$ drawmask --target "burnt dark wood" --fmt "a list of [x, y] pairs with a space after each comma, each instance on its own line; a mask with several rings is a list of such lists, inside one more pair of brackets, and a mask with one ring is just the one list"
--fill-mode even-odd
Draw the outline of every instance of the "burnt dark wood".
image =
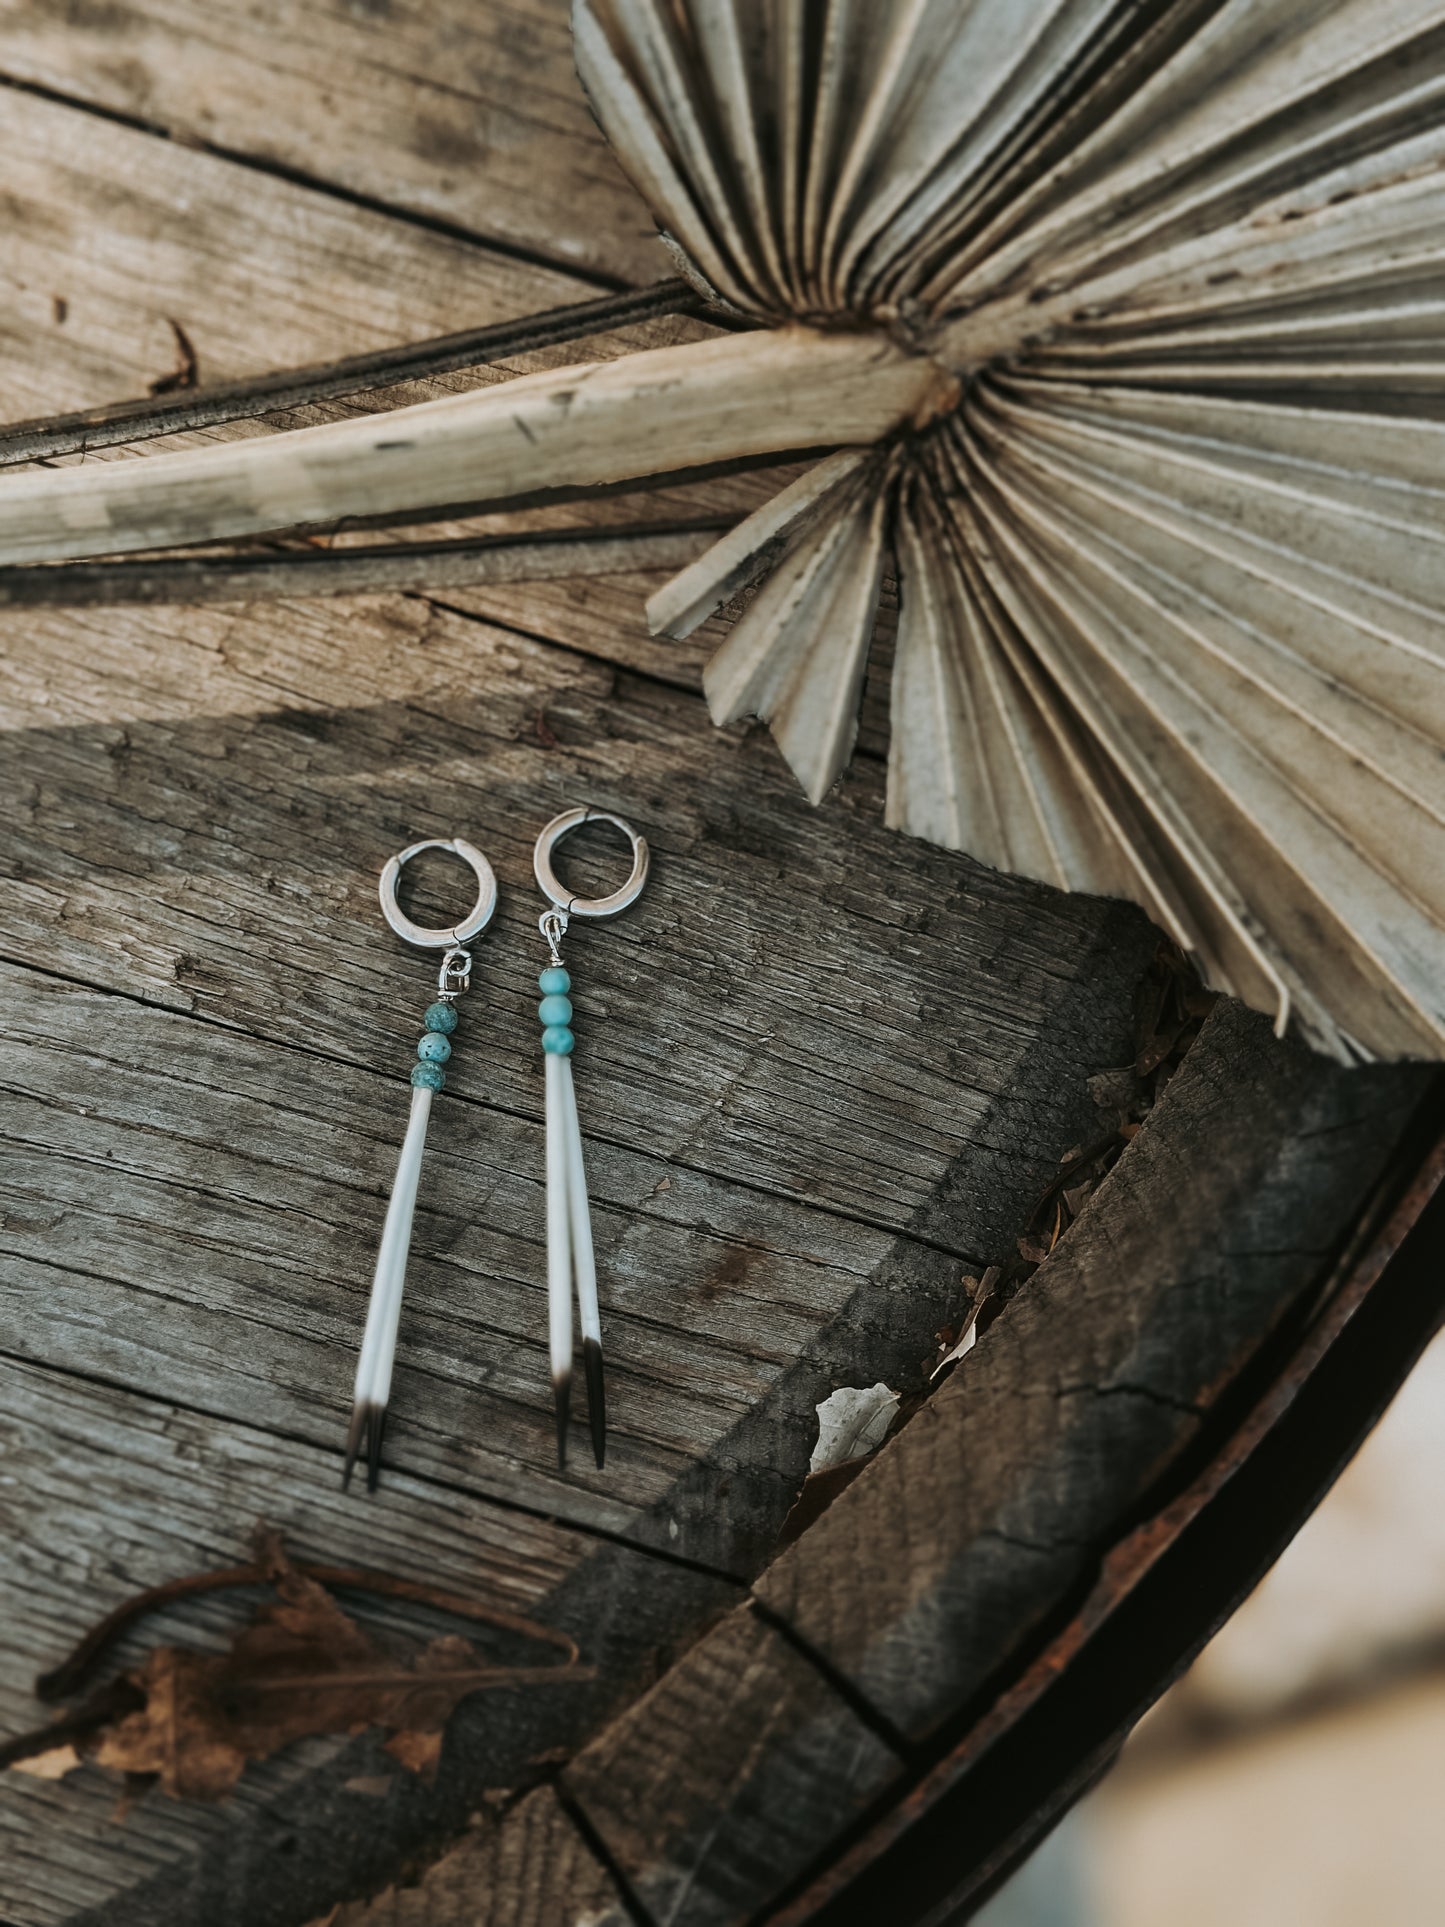
[[627, 1927], [629, 1916], [615, 1883], [550, 1787], [541, 1787], [502, 1812], [479, 1811], [467, 1833], [417, 1883], [392, 1885], [371, 1900], [345, 1903], [327, 1916], [327, 1927], [540, 1927], [559, 1916], [555, 1896], [564, 1895], [572, 1917], [597, 1924], [610, 1920]]
[[1349, 1461], [1445, 1318], [1445, 1276], [1438, 1261], [1445, 1231], [1445, 1092], [1436, 1080], [1401, 1148], [1400, 1159], [1348, 1242], [1324, 1303], [1260, 1395], [1183, 1491], [1111, 1548], [1079, 1609], [980, 1718], [966, 1729], [919, 1781], [771, 1917], [776, 1927], [868, 1927], [882, 1915], [922, 1927], [948, 1927], [971, 1916], [1112, 1761], [1135, 1724], [1255, 1586]]
[[1249, 1376], [1317, 1290], [1369, 1192], [1388, 1164], [1423, 1090], [1425, 1072], [1400, 1066], [1348, 1071], [1272, 1037], [1266, 1020], [1228, 1002], [1216, 1009], [1156, 1108], [1063, 1242], [899, 1442], [873, 1465], [760, 1581], [758, 1596], [910, 1738], [920, 1742], [988, 1686], [1027, 1644], [1044, 1617], [1088, 1579], [1105, 1549], [1219, 1427]]
[[874, 1725], [866, 1724], [808, 1659], [750, 1608], [742, 1606], [699, 1642], [657, 1685], [565, 1768], [562, 1783], [590, 1824], [648, 1919], [680, 1923], [738, 1921], [751, 1915], [779, 1868], [805, 1864], [860, 1810], [900, 1778], [900, 1756]]

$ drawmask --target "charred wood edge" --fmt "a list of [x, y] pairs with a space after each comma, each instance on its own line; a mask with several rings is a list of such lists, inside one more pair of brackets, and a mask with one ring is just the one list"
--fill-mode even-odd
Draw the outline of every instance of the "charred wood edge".
[[1218, 1449], [1182, 1492], [1113, 1547], [1073, 1616], [980, 1717], [976, 1706], [941, 1735], [913, 1788], [873, 1814], [781, 1901], [758, 1917], [776, 1927], [873, 1927], [883, 1917], [900, 1927], [946, 1927], [973, 1915], [1108, 1768], [1133, 1727], [1259, 1582], [1345, 1467], [1445, 1318], [1445, 1277], [1438, 1260], [1445, 1238], [1445, 1078], [1437, 1078], [1420, 1107], [1391, 1173], [1365, 1207], [1302, 1335]]
[[697, 557], [731, 524], [725, 519], [711, 518], [623, 528], [580, 528], [422, 542], [240, 553], [176, 555], [138, 560], [0, 568], [0, 608], [77, 607], [175, 603], [192, 604], [451, 587], [677, 568]]
[[[287, 1570], [328, 1590], [343, 1589], [409, 1601], [472, 1622], [481, 1622], [558, 1649], [565, 1657], [545, 1667], [486, 1667], [469, 1670], [475, 1687], [540, 1683], [565, 1677], [571, 1683], [594, 1679], [595, 1667], [581, 1665], [577, 1642], [562, 1630], [418, 1581], [363, 1569], [291, 1562]], [[280, 1575], [274, 1559], [260, 1557], [249, 1564], [182, 1576], [142, 1591], [120, 1605], [86, 1634], [67, 1658], [35, 1681], [35, 1697], [47, 1703], [71, 1696], [98, 1667], [117, 1642], [142, 1619], [179, 1601], [244, 1586], [274, 1584]], [[77, 1708], [42, 1727], [0, 1744], [0, 1769], [86, 1735], [144, 1703], [143, 1691], [124, 1675], [94, 1692]], [[352, 1685], [352, 1675], [339, 1674], [307, 1683], [310, 1691]], [[295, 1679], [250, 1682], [253, 1689], [295, 1690]], [[424, 1684], [427, 1676], [407, 1673], [397, 1679]]]
[[[622, 1915], [635, 1927], [655, 1927], [652, 1917], [639, 1898], [629, 1877], [581, 1804], [572, 1796], [559, 1771], [554, 1766], [541, 1783], [556, 1800], [561, 1811], [588, 1853], [615, 1889], [620, 1903]], [[602, 1922], [602, 1927], [612, 1927], [619, 1917], [615, 1914]]]
[[[808, 1475], [785, 1520], [774, 1550], [776, 1555], [795, 1543], [876, 1456], [876, 1449]], [[973, 1330], [980, 1338], [1021, 1288], [1034, 1264], [1029, 1264], [1020, 1276], [1015, 1256], [1007, 1264], [992, 1264], [976, 1279], [977, 1289], [952, 1344]], [[1059, 1174], [1044, 1185], [1024, 1221], [1024, 1236], [1037, 1227], [1045, 1210], [1059, 1205], [1065, 1191], [1109, 1153], [1117, 1155], [1125, 1142], [1117, 1131], [1089, 1143], [1061, 1163]], [[918, 1389], [903, 1396], [886, 1436], [890, 1441], [951, 1376], [959, 1361], [950, 1351]], [[778, 1629], [786, 1637], [798, 1637], [785, 1619], [775, 1614]], [[1053, 1243], [1068, 1230], [1056, 1218], [1053, 1233]]]
[[737, 326], [738, 316], [720, 313], [700, 292], [679, 278], [645, 288], [545, 311], [540, 314], [292, 370], [274, 372], [201, 389], [137, 398], [0, 428], [0, 466], [47, 460], [171, 434], [208, 428], [409, 381], [429, 379], [496, 360], [667, 316], [707, 317], [723, 326]]

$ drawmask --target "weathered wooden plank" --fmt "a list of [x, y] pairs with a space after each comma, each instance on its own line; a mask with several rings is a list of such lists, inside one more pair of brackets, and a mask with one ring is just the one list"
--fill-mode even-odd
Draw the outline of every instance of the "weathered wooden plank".
[[140, 393], [177, 366], [176, 323], [195, 351], [201, 380], [219, 380], [371, 349], [583, 299], [592, 290], [583, 282], [274, 178], [248, 172], [225, 160], [10, 89], [0, 114], [0, 175], [4, 181], [4, 223], [0, 254], [0, 408], [11, 419]]
[[[372, 1258], [405, 1110], [405, 1081], [393, 1071], [369, 1072], [41, 976], [6, 969], [7, 1251], [3, 1329], [9, 1350], [315, 1443], [338, 1461]], [[761, 1456], [739, 1468], [725, 1515], [679, 1522], [669, 1508], [675, 1485], [728, 1438], [864, 1288], [940, 1303], [956, 1290], [957, 1261], [926, 1246], [601, 1140], [590, 1146], [589, 1166], [609, 1340], [611, 1441], [606, 1473], [575, 1465], [563, 1482], [555, 1474], [547, 1371], [542, 1136], [535, 1092], [520, 1118], [486, 1101], [487, 1049], [463, 1029], [450, 1088], [438, 1103], [421, 1203], [386, 1459], [617, 1531], [636, 1530], [698, 1557], [733, 1562], [772, 1523], [780, 1469]], [[810, 1410], [789, 1412], [790, 1458], [807, 1458]], [[921, 1357], [929, 1330], [908, 1313]]]
[[[0, 398], [9, 419], [94, 405], [141, 393], [179, 365], [178, 324], [195, 356], [195, 377], [202, 385], [383, 349], [464, 328], [511, 321], [585, 300], [595, 292], [587, 281], [321, 193], [295, 181], [252, 173], [227, 158], [173, 143], [45, 99], [9, 91], [0, 124], [6, 219], [0, 238]], [[697, 320], [663, 318], [593, 336], [583, 349], [570, 342], [504, 357], [494, 370], [399, 384], [381, 398], [416, 400], [489, 379], [715, 332]], [[326, 419], [355, 405], [342, 400], [277, 413], [288, 426]], [[199, 440], [253, 430], [208, 430]]]
[[1239, 1374], [1323, 1282], [1331, 1257], [1383, 1169], [1427, 1081], [1420, 1066], [1347, 1070], [1273, 1037], [1260, 1017], [1227, 1003], [1216, 1010], [1159, 1104], [1063, 1242], [935, 1398], [760, 1583], [758, 1595], [910, 1738], [921, 1739], [972, 1700], [1029, 1641], [1044, 1617], [1087, 1578], [1116, 1533], [1225, 1414]]
[[[490, 999], [483, 1078], [495, 1103], [535, 1116], [532, 836], [557, 808], [585, 793], [634, 818], [653, 841], [658, 867], [644, 904], [614, 927], [577, 934], [584, 1122], [599, 1128], [585, 1089], [605, 1094], [607, 1136], [624, 1145], [942, 1243], [972, 1260], [1011, 1237], [1019, 1203], [1093, 1123], [1087, 1075], [1128, 1055], [1127, 1000], [1152, 941], [1137, 913], [1005, 878], [877, 828], [877, 771], [859, 769], [825, 810], [811, 811], [756, 732], [714, 733], [694, 698], [608, 672], [404, 598], [355, 604], [349, 623], [314, 607], [14, 619], [10, 717], [52, 721], [11, 744], [3, 770], [19, 883], [5, 903], [7, 954], [173, 1008], [197, 1011], [360, 1066], [407, 1060], [420, 965], [382, 931], [371, 897], [381, 859], [416, 834], [462, 830], [490, 853], [503, 881], [503, 911], [480, 956]], [[937, 1187], [966, 1145], [974, 1154], [968, 1193]], [[1057, 1040], [1048, 1066], [1033, 1051], [1045, 1030]]]
[[[397, 1411], [424, 1465], [746, 1569], [766, 1552], [807, 1461], [815, 1404], [845, 1374], [910, 1374], [959, 1302], [959, 1273], [1001, 1252], [1061, 1152], [1095, 1128], [1087, 1075], [1127, 1053], [1129, 991], [1151, 941], [1134, 915], [990, 877], [861, 825], [846, 804], [810, 813], [760, 740], [714, 736], [693, 699], [638, 683], [610, 701], [606, 672], [405, 600], [358, 604], [349, 624], [308, 608], [15, 622], [14, 709], [60, 725], [8, 738], [0, 775], [12, 804], [5, 951], [125, 996], [16, 1020], [25, 1127], [63, 1161], [32, 1173], [34, 1227], [17, 1246], [48, 1280], [24, 1298], [30, 1355], [95, 1370], [95, 1305], [112, 1311], [109, 1372], [178, 1399], [200, 1382], [215, 1413], [251, 1413], [325, 1444], [337, 1436], [334, 1377], [348, 1368], [380, 1205], [356, 1211], [389, 1181], [425, 968], [384, 933], [372, 881], [385, 853], [432, 827], [463, 828], [494, 855], [506, 895], [478, 964], [487, 1002], [470, 1014], [447, 1100], [467, 1180], [424, 1197], [436, 1296], [419, 1271], [401, 1381], [430, 1391]], [[584, 791], [637, 817], [658, 855], [647, 899], [623, 924], [578, 936], [579, 1086], [598, 1196], [619, 1435], [608, 1473], [555, 1482], [541, 1412], [540, 1139], [529, 839], [546, 816]], [[125, 1326], [122, 1309], [140, 1288], [173, 1295], [153, 1332]], [[213, 1254], [195, 1297], [173, 1291], [203, 1221]], [[257, 1356], [236, 1358], [228, 1333], [236, 1313], [275, 1332]], [[52, 1182], [68, 1199], [58, 1224], [43, 1203]], [[1054, 1029], [1060, 1044], [1046, 1063], [1035, 1042]]]
[[676, 1927], [743, 1922], [900, 1774], [900, 1758], [844, 1702], [813, 1665], [749, 1607], [739, 1607], [707, 1635], [655, 1686], [564, 1769], [563, 1779], [649, 1915]]
[[[210, 1808], [151, 1795], [116, 1822], [117, 1781], [88, 1766], [59, 1782], [0, 1775], [0, 1914], [32, 1927], [67, 1919], [113, 1898], [133, 1927], [192, 1918], [250, 1922], [272, 1917], [283, 1896], [294, 1920], [348, 1892], [381, 1885], [416, 1843], [455, 1831], [488, 1787], [508, 1788], [550, 1747], [574, 1745], [651, 1677], [659, 1657], [692, 1635], [734, 1597], [727, 1584], [519, 1512], [501, 1509], [399, 1472], [363, 1507], [339, 1492], [333, 1454], [237, 1420], [220, 1425], [199, 1414], [9, 1359], [0, 1424], [9, 1476], [0, 1492], [0, 1520], [9, 1550], [0, 1579], [6, 1635], [0, 1655], [0, 1727], [13, 1734], [45, 1718], [28, 1689], [101, 1616], [134, 1592], [188, 1572], [243, 1562], [257, 1517], [282, 1530], [295, 1557], [418, 1579], [570, 1631], [600, 1675], [594, 1683], [488, 1692], [462, 1706], [447, 1737], [446, 1773], [432, 1790], [400, 1772], [374, 1739], [308, 1741], [249, 1769], [228, 1808]], [[241, 1621], [250, 1598], [221, 1595], [171, 1608], [135, 1629], [117, 1653], [127, 1664], [159, 1640], [212, 1646]], [[459, 1628], [425, 1609], [358, 1598], [355, 1607], [376, 1627], [415, 1638]], [[516, 1664], [528, 1651], [503, 1638], [497, 1656]]]
[[629, 1917], [616, 1886], [587, 1847], [551, 1787], [541, 1787], [498, 1817], [482, 1812], [472, 1833], [426, 1870], [415, 1885], [391, 1887], [370, 1901], [346, 1902], [313, 1927], [627, 1927]]
[[202, 13], [187, 0], [120, 1], [61, 12], [23, 0], [7, 9], [1, 73], [141, 120], [195, 146], [209, 144], [486, 237], [609, 282], [658, 279], [671, 268], [647, 211], [625, 179], [592, 121], [574, 72], [566, 6], [559, 0], [513, 0], [507, 7], [351, 7], [337, 0], [299, 10], [279, 0], [257, 0]]

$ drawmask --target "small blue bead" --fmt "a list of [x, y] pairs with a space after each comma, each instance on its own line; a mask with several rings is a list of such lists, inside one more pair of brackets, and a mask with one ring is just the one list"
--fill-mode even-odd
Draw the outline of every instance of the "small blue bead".
[[544, 1052], [549, 1054], [568, 1055], [573, 1051], [575, 1042], [573, 1032], [566, 1025], [550, 1025], [542, 1031], [542, 1045]]
[[567, 993], [571, 987], [571, 979], [566, 969], [559, 966], [549, 966], [540, 973], [538, 980], [540, 990], [545, 994]]
[[444, 1071], [439, 1063], [423, 1061], [418, 1063], [411, 1069], [411, 1082], [413, 1086], [427, 1088], [437, 1093], [444, 1087], [446, 1079]]
[[542, 999], [538, 1006], [538, 1016], [544, 1026], [558, 1026], [570, 1024], [573, 1014], [573, 1007], [569, 998], [561, 994], [549, 994]]
[[437, 1032], [427, 1031], [417, 1044], [417, 1055], [422, 1061], [437, 1064], [445, 1063], [452, 1055], [452, 1046], [446, 1037]]
[[431, 1003], [424, 1014], [424, 1025], [427, 1031], [448, 1034], [455, 1031], [459, 1017], [454, 1007], [447, 1003], [439, 1001]]

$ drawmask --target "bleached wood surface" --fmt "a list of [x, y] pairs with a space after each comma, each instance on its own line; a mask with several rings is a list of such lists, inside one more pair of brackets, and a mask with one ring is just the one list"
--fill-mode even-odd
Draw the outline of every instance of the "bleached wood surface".
[[[1007, 879], [881, 830], [882, 765], [867, 756], [822, 813], [810, 811], [760, 735], [713, 731], [697, 691], [703, 647], [650, 640], [640, 615], [658, 575], [261, 606], [5, 614], [3, 697], [4, 1202], [1, 1413], [12, 1431], [3, 1665], [6, 1730], [34, 1720], [29, 1680], [134, 1588], [236, 1557], [259, 1513], [316, 1556], [427, 1574], [569, 1627], [604, 1678], [572, 1699], [489, 1694], [457, 1721], [436, 1793], [393, 1780], [371, 1742], [316, 1743], [250, 1774], [232, 1811], [142, 1801], [118, 1822], [103, 1780], [0, 1781], [6, 1927], [305, 1921], [441, 1847], [491, 1795], [518, 1789], [549, 1749], [636, 1762], [605, 1720], [716, 1623], [795, 1684], [790, 1715], [847, 1741], [861, 1798], [886, 1783], [889, 1761], [776, 1632], [724, 1618], [768, 1553], [808, 1460], [816, 1401], [839, 1384], [909, 1380], [962, 1303], [962, 1275], [1003, 1254], [1062, 1152], [1099, 1128], [1088, 1076], [1128, 1057], [1131, 995], [1154, 939], [1136, 911]], [[8, 20], [0, 70], [63, 97], [0, 90], [0, 147], [18, 217], [0, 233], [0, 397], [10, 418], [132, 394], [174, 364], [176, 319], [210, 378], [361, 349], [572, 299], [665, 264], [575, 102], [558, 7], [487, 9], [379, 29], [350, 9], [210, 14], [158, 2], [53, 27], [40, 8]], [[606, 1473], [554, 1474], [545, 1365], [541, 1078], [535, 1055], [532, 835], [579, 795], [613, 806], [647, 829], [657, 872], [636, 914], [577, 943], [579, 1054], [609, 1339], [612, 1434]], [[461, 829], [490, 853], [505, 890], [434, 1125], [381, 1499], [337, 1491], [346, 1394], [428, 972], [380, 926], [373, 883], [383, 857], [413, 837]], [[524, 1867], [516, 1919], [565, 1922], [612, 1892], [545, 1796], [472, 1844], [493, 1868]], [[463, 76], [489, 75], [482, 152], [451, 169], [401, 152], [426, 113], [479, 125]], [[659, 491], [646, 515], [742, 514], [775, 492], [777, 476]], [[164, 1621], [167, 1637], [214, 1638], [233, 1619], [219, 1606]], [[842, 1810], [820, 1784], [797, 1850], [816, 1849]], [[779, 1785], [828, 1754], [779, 1733]], [[665, 1908], [673, 1873], [651, 1874], [648, 1840], [616, 1832]], [[744, 1811], [742, 1837], [786, 1858], [785, 1830]], [[706, 334], [660, 323], [595, 353]], [[686, 1710], [706, 1654], [654, 1704]], [[525, 122], [547, 138], [508, 158], [510, 130]], [[576, 526], [619, 517], [616, 504], [567, 509]], [[534, 1886], [545, 1865], [571, 1870], [562, 1894]], [[200, 131], [228, 153], [159, 137]]]
[[499, 275], [514, 257], [560, 264], [595, 286], [660, 278], [665, 269], [652, 224], [598, 135], [576, 85], [565, 6], [554, 0], [508, 0], [507, 6], [414, 9], [323, 0], [299, 13], [284, 0], [249, 0], [214, 11], [179, 0], [109, 3], [64, 15], [40, 3], [6, 8], [4, 74], [194, 144], [214, 146], [245, 170], [233, 173], [239, 202], [255, 189], [259, 169], [308, 175], [323, 197], [362, 201], [482, 244]]

